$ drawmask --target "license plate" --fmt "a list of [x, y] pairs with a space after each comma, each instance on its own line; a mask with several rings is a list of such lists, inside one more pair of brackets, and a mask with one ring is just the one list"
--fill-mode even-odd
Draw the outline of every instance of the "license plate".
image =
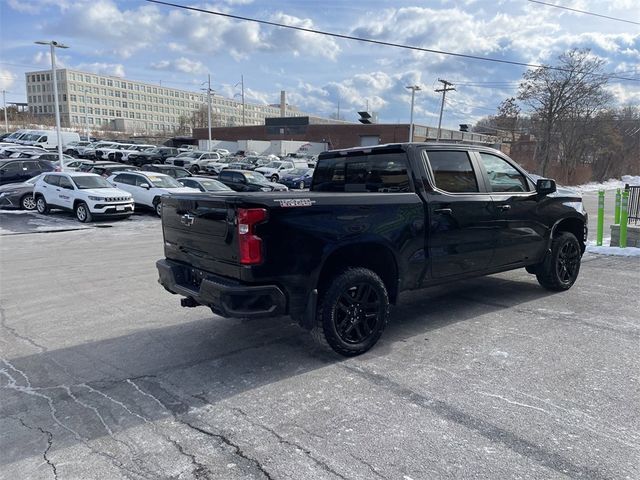
[[125, 207], [123, 206], [116, 206], [116, 211], [124, 211], [125, 209]]

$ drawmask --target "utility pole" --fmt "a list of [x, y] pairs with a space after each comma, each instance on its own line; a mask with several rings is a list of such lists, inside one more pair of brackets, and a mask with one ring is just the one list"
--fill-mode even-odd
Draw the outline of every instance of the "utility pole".
[[441, 126], [446, 92], [451, 91], [456, 91], [452, 83], [446, 80], [438, 79], [438, 81], [442, 83], [443, 87], [439, 89], [435, 89], [435, 92], [442, 92], [442, 97], [437, 134], [437, 141], [440, 141], [441, 135]]
[[2, 92], [3, 96], [4, 113], [5, 133], [8, 133], [8, 120], [7, 113], [6, 96], [6, 92], [3, 88]]
[[409, 142], [413, 142], [414, 130], [413, 116], [414, 114], [414, 106], [415, 92], [421, 90], [420, 86], [416, 85], [411, 85], [413, 86], [408, 86], [404, 87], [412, 91], [411, 99], [410, 118], [410, 125]]

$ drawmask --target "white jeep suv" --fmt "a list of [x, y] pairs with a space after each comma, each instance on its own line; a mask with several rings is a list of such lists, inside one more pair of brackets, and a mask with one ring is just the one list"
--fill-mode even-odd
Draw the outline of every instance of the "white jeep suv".
[[42, 175], [35, 184], [33, 194], [37, 211], [42, 214], [46, 214], [52, 209], [60, 209], [74, 211], [77, 219], [81, 222], [89, 222], [96, 217], [128, 217], [134, 212], [134, 202], [132, 196], [125, 191], [115, 188], [103, 178], [96, 174], [80, 172], [50, 172]]
[[152, 208], [158, 216], [161, 216], [162, 210], [161, 199], [163, 195], [174, 193], [191, 193], [200, 191], [193, 188], [185, 187], [170, 176], [161, 173], [140, 171], [125, 171], [114, 174], [106, 179], [117, 188], [131, 193], [136, 204]]

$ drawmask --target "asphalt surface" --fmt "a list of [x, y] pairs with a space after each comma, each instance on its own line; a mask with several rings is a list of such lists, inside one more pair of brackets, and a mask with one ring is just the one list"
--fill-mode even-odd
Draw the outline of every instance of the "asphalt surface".
[[403, 295], [379, 344], [366, 355], [346, 360], [318, 349], [307, 334], [286, 318], [263, 320], [220, 319], [205, 308], [187, 309], [158, 285], [154, 261], [162, 256], [162, 238], [158, 218], [136, 215], [126, 222], [108, 222], [113, 227], [31, 234], [29, 228], [6, 230], [6, 217], [27, 218], [16, 214], [0, 214], [4, 235], [0, 236], [0, 479], [7, 479], [304, 479], [356, 479], [525, 478], [640, 479], [639, 297], [640, 259], [585, 255], [579, 282], [568, 292], [554, 295], [540, 288], [534, 278], [520, 270]]

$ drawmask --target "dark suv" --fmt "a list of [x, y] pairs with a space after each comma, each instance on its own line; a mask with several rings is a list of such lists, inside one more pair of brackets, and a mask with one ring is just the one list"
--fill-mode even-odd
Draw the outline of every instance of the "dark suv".
[[133, 165], [140, 166], [147, 164], [162, 164], [169, 157], [177, 156], [180, 152], [177, 148], [169, 147], [157, 147], [140, 152], [128, 154], [128, 163]]
[[55, 167], [53, 163], [47, 160], [30, 159], [5, 159], [0, 161], [0, 185], [14, 183], [23, 182], [41, 173], [46, 172], [54, 171]]

